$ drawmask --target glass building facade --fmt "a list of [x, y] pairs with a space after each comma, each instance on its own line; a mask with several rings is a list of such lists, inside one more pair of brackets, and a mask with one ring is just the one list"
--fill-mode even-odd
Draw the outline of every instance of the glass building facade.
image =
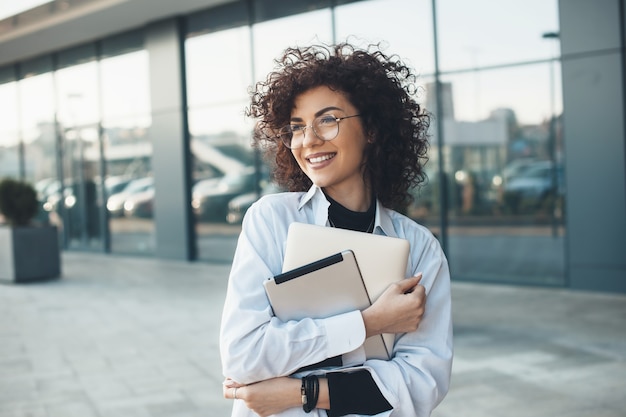
[[399, 55], [420, 74], [415, 98], [433, 114], [427, 184], [415, 191], [415, 202], [407, 208], [407, 215], [431, 229], [440, 239], [449, 258], [453, 279], [570, 287], [571, 254], [578, 250], [571, 243], [567, 173], [573, 159], [567, 157], [568, 131], [565, 127], [563, 64], [569, 57], [562, 52], [563, 22], [575, 21], [558, 1], [365, 0], [361, 1], [300, 0], [296, 1], [258, 0], [229, 2], [171, 17], [69, 47], [48, 51], [31, 58], [0, 64], [0, 177], [22, 178], [35, 184], [41, 203], [40, 221], [57, 224], [64, 249], [229, 263], [233, 254], [245, 209], [263, 194], [279, 192], [262, 157], [249, 144], [254, 121], [244, 117], [249, 87], [266, 75], [285, 46], [348, 41], [360, 46], [381, 42], [387, 53]]

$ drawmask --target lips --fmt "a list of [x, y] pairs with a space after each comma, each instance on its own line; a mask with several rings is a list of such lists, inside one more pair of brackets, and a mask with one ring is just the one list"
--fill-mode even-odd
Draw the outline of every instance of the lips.
[[321, 163], [325, 161], [329, 160], [335, 157], [336, 153], [329, 153], [327, 154], [315, 155], [306, 157], [306, 158], [310, 163], [314, 164]]

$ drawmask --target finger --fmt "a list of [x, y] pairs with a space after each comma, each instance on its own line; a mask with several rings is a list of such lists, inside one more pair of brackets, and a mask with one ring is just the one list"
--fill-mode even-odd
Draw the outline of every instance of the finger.
[[412, 291], [418, 284], [422, 278], [422, 274], [418, 272], [418, 275], [399, 281], [400, 289], [403, 293], [408, 293]]
[[402, 281], [403, 282], [408, 283], [406, 282], [411, 282], [413, 286], [420, 282], [422, 278], [422, 272], [418, 272], [416, 275], [409, 277]]
[[424, 286], [419, 284], [415, 287], [417, 291], [418, 289], [419, 291], [420, 294], [425, 296], [426, 292], [426, 290]]
[[245, 385], [237, 382], [229, 378], [228, 378], [223, 382], [223, 386], [227, 388], [232, 388], [236, 387], [240, 388]]

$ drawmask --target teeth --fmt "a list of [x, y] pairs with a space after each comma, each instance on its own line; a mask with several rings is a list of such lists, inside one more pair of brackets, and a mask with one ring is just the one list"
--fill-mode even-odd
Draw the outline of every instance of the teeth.
[[317, 163], [322, 162], [326, 160], [328, 160], [334, 157], [334, 155], [330, 154], [329, 154], [318, 157], [311, 158], [308, 160], [312, 163]]

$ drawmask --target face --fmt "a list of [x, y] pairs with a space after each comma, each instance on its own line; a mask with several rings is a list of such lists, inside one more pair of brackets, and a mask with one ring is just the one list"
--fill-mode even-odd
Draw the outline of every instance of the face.
[[[361, 120], [358, 116], [339, 121], [339, 133], [334, 139], [327, 141], [318, 138], [310, 127], [305, 130], [302, 147], [291, 150], [301, 169], [315, 185], [323, 188], [334, 198], [357, 190], [361, 193], [366, 188], [363, 177], [364, 151], [367, 145], [367, 139], [363, 131]], [[338, 118], [355, 115], [359, 113], [343, 94], [324, 86], [320, 86], [307, 91], [299, 95], [295, 101], [291, 116], [291, 124], [310, 126], [314, 119], [322, 115], [331, 115]]]

